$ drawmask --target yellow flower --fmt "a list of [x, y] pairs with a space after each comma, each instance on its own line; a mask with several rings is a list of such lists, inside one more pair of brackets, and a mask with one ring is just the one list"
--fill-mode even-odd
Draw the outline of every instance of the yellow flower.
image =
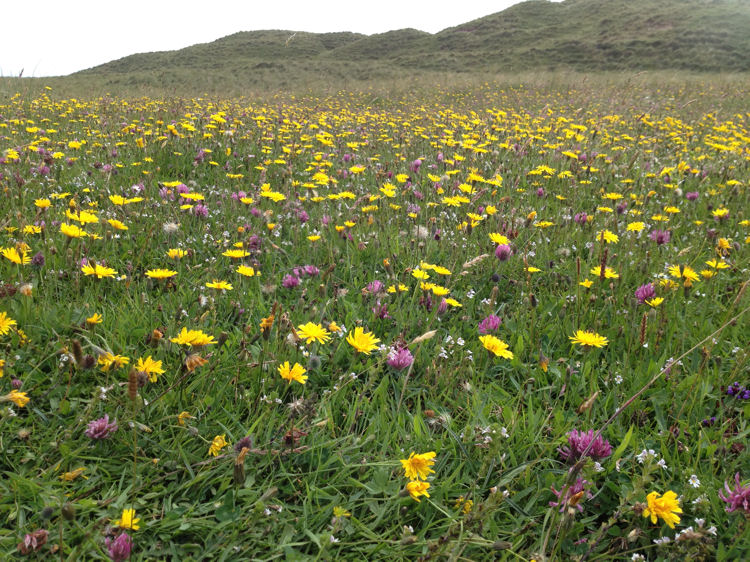
[[34, 203], [37, 208], [43, 209], [47, 208], [51, 206], [51, 202], [50, 199], [44, 198], [42, 199], [36, 199]]
[[435, 452], [430, 452], [419, 454], [412, 452], [407, 459], [401, 459], [400, 461], [405, 472], [405, 476], [411, 480], [415, 480], [419, 479], [426, 480], [430, 473], [434, 473], [431, 467], [434, 465], [436, 454]]
[[[604, 277], [607, 279], [618, 279], [619, 275], [612, 269], [608, 267], [605, 267], [604, 272]], [[590, 270], [590, 274], [597, 277], [601, 277], [601, 266], [597, 266]]]
[[339, 506], [334, 506], [333, 511], [333, 513], [334, 517], [338, 518], [345, 517], [350, 517], [351, 513], [344, 508]]
[[94, 314], [86, 319], [86, 323], [89, 325], [93, 325], [102, 323], [103, 319], [103, 317], [98, 313], [94, 313]]
[[211, 282], [209, 282], [204, 285], [208, 288], [211, 288], [219, 290], [232, 290], [233, 286], [229, 283], [225, 281], [215, 279]]
[[243, 249], [229, 249], [222, 253], [223, 256], [237, 259], [245, 257], [251, 254]]
[[244, 265], [237, 266], [236, 272], [242, 275], [248, 277], [252, 277], [260, 274], [255, 271], [253, 267]]
[[381, 341], [370, 332], [364, 332], [363, 327], [358, 327], [346, 337], [346, 341], [359, 352], [369, 355], [371, 351], [377, 349], [377, 343]]
[[615, 234], [608, 230], [605, 230], [598, 233], [596, 239], [599, 241], [603, 241], [607, 243], [619, 243], [619, 237]]
[[156, 382], [157, 376], [165, 372], [162, 368], [162, 361], [154, 361], [150, 355], [146, 358], [139, 358], [136, 364], [136, 370], [146, 373], [148, 375], [151, 382]]
[[308, 322], [308, 323], [298, 326], [296, 330], [297, 336], [305, 340], [307, 344], [309, 344], [316, 341], [322, 344], [327, 343], [330, 339], [330, 335], [328, 331], [319, 324]]
[[4, 335], [8, 334], [12, 327], [17, 325], [16, 321], [8, 316], [6, 312], [0, 312], [0, 335]]
[[645, 227], [645, 223], [641, 222], [635, 222], [628, 224], [628, 225], [626, 229], [628, 231], [638, 232], [642, 231]]
[[118, 230], [128, 230], [128, 228], [125, 224], [118, 220], [113, 219], [109, 219], [107, 222], [114, 228]]
[[120, 519], [113, 521], [113, 525], [117, 526], [123, 529], [137, 530], [141, 527], [138, 524], [141, 518], [135, 518], [135, 509], [123, 509], [122, 515]]
[[4, 374], [4, 369], [6, 362], [4, 359], [0, 359], [0, 378], [2, 378]]
[[488, 334], [479, 337], [480, 341], [486, 349], [495, 355], [508, 359], [513, 359], [514, 355], [509, 349], [507, 344], [493, 335]]
[[412, 271], [411, 275], [415, 278], [421, 280], [426, 280], [430, 278], [429, 274], [417, 268]]
[[587, 279], [586, 279], [578, 284], [588, 289], [589, 288], [593, 285], [593, 282], [591, 280]]
[[430, 487], [430, 483], [422, 481], [418, 481], [414, 480], [416, 481], [411, 481], [406, 484], [406, 488], [410, 495], [415, 501], [420, 502], [419, 496], [431, 497], [427, 491]]
[[11, 401], [19, 407], [25, 407], [30, 400], [28, 397], [26, 392], [22, 392], [14, 389], [3, 398], [8, 401]]
[[341, 331], [341, 328], [339, 327], [335, 321], [331, 321], [328, 326], [328, 330], [331, 332], [336, 332], [336, 333]]
[[656, 297], [645, 301], [648, 305], [654, 308], [658, 307], [664, 300], [664, 298], [660, 297]]
[[653, 524], [657, 524], [657, 517], [663, 519], [670, 528], [674, 529], [675, 523], [680, 523], [680, 518], [677, 514], [682, 512], [675, 492], [669, 490], [660, 497], [660, 494], [654, 491], [648, 494], [647, 499], [648, 506], [643, 512], [644, 517], [650, 517]]
[[117, 368], [121, 367], [125, 365], [129, 364], [130, 359], [126, 356], [116, 355], [109, 352], [106, 352], [98, 356], [98, 364], [101, 365], [101, 371], [106, 372], [112, 367]]
[[489, 236], [492, 242], [498, 245], [505, 245], [510, 244], [510, 240], [506, 236], [499, 233], [490, 233]]
[[180, 249], [169, 249], [167, 252], [167, 256], [172, 259], [179, 259], [187, 255], [187, 251]]
[[145, 274], [148, 277], [154, 279], [164, 279], [172, 277], [177, 275], [177, 271], [166, 269], [152, 269], [146, 271]]
[[170, 342], [180, 345], [204, 346], [205, 345], [217, 343], [215, 339], [199, 330], [188, 330], [184, 326], [178, 336], [170, 339]]
[[469, 499], [465, 499], [465, 496], [461, 496], [455, 500], [454, 507], [456, 509], [460, 509], [464, 514], [468, 514], [471, 510], [473, 506], [473, 501]]
[[93, 267], [90, 263], [88, 263], [82, 267], [81, 270], [85, 275], [90, 276], [95, 276], [99, 279], [106, 277], [114, 277], [118, 272], [112, 268], [106, 267], [99, 264], [94, 263]]
[[304, 385], [306, 382], [308, 377], [304, 374], [307, 370], [296, 362], [291, 368], [288, 360], [278, 367], [279, 374], [283, 379], [287, 380], [289, 385], [294, 380]]
[[588, 346], [600, 348], [605, 347], [608, 343], [607, 338], [593, 332], [578, 330], [574, 336], [570, 336], [569, 338], [573, 344], [578, 344], [584, 346]]
[[222, 449], [228, 445], [228, 443], [225, 439], [226, 434], [221, 434], [223, 435], [218, 435], [214, 437], [209, 449], [209, 454], [213, 456], [217, 456]]
[[14, 263], [20, 265], [26, 265], [31, 262], [31, 258], [27, 256], [27, 253], [25, 252], [19, 254], [18, 250], [12, 247], [10, 248], [4, 248], [0, 250], [0, 252], [5, 258]]
[[191, 419], [194, 417], [191, 415], [186, 411], [182, 411], [177, 417], [179, 426], [184, 426], [186, 422], [187, 419]]

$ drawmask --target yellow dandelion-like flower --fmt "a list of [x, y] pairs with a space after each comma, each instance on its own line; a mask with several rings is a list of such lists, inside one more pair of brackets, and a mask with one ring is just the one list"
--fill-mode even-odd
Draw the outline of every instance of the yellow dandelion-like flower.
[[591, 347], [604, 348], [608, 343], [607, 338], [596, 333], [582, 330], [578, 330], [574, 336], [570, 336], [569, 338], [573, 344], [577, 344], [586, 347]]
[[434, 465], [436, 454], [434, 451], [420, 454], [411, 453], [407, 459], [401, 459], [400, 461], [405, 472], [405, 476], [412, 480], [418, 480], [416, 479], [426, 480], [430, 473], [434, 473], [431, 467]]
[[675, 524], [680, 522], [680, 517], [676, 515], [683, 512], [679, 505], [676, 493], [670, 490], [662, 495], [654, 491], [647, 495], [647, 500], [648, 506], [643, 512], [643, 517], [650, 517], [653, 524], [657, 524], [657, 518], [663, 519], [670, 528], [674, 529]]
[[279, 375], [290, 384], [294, 381], [304, 385], [308, 378], [305, 374], [306, 370], [304, 367], [295, 362], [293, 366], [290, 366], [289, 362], [287, 361], [278, 367]]
[[365, 332], [362, 327], [357, 327], [347, 336], [346, 341], [358, 352], [369, 355], [373, 350], [377, 349], [377, 343], [381, 341], [370, 332]]
[[301, 325], [296, 328], [296, 334], [308, 344], [315, 342], [323, 344], [327, 343], [330, 339], [330, 333], [319, 324], [308, 322], [308, 323]]
[[514, 357], [513, 353], [509, 350], [508, 346], [505, 342], [490, 334], [489, 334], [478, 337], [485, 349], [486, 349], [494, 355], [508, 359], [513, 359]]

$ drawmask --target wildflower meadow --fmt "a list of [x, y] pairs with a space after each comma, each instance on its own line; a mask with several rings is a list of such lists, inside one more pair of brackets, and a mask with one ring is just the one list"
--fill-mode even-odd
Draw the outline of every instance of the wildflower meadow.
[[14, 93], [0, 99], [0, 522], [2, 559], [116, 560], [381, 559], [438, 560], [734, 560], [750, 558], [750, 454], [747, 449], [750, 406], [750, 123], [746, 89], [696, 80], [668, 85], [585, 83], [539, 87], [478, 82], [473, 88], [421, 87], [392, 97], [365, 90], [223, 99], [210, 96], [63, 96], [50, 88]]

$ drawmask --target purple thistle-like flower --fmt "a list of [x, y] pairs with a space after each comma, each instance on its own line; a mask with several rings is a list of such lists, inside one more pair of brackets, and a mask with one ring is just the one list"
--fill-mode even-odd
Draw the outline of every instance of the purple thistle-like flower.
[[387, 357], [386, 361], [388, 365], [398, 371], [404, 370], [413, 364], [414, 358], [409, 349], [405, 347], [398, 347], [396, 348], [392, 348]]
[[114, 539], [106, 538], [105, 543], [110, 558], [115, 562], [120, 562], [129, 558], [132, 550], [132, 538], [125, 532], [123, 532]]
[[496, 258], [500, 261], [504, 261], [508, 260], [512, 253], [511, 247], [507, 244], [502, 244], [497, 246], [495, 253]]
[[479, 323], [478, 328], [478, 332], [483, 335], [493, 332], [499, 328], [502, 322], [501, 318], [493, 314], [491, 314], [485, 318]]
[[726, 511], [730, 513], [736, 511], [743, 511], [746, 516], [750, 516], [750, 485], [742, 485], [740, 479], [740, 474], [736, 472], [735, 479], [735, 486], [732, 490], [725, 481], [726, 496], [720, 490], [718, 495], [723, 501], [727, 503]]
[[568, 445], [558, 448], [558, 452], [564, 461], [575, 461], [583, 457], [584, 452], [591, 444], [591, 447], [585, 455], [597, 460], [605, 458], [611, 455], [612, 451], [610, 443], [605, 439], [600, 436], [595, 438], [595, 431], [591, 430], [584, 432], [576, 430], [572, 430], [568, 435]]
[[635, 292], [635, 296], [638, 300], [641, 305], [647, 300], [653, 298], [655, 295], [655, 289], [652, 283], [648, 283], [638, 287]]
[[282, 279], [282, 287], [289, 289], [296, 287], [300, 284], [300, 279], [294, 275], [288, 274]]
[[573, 485], [558, 491], [553, 487], [551, 487], [552, 492], [557, 496], [558, 500], [557, 502], [550, 501], [549, 504], [552, 507], [559, 506], [561, 514], [566, 508], [575, 508], [580, 512], [584, 511], [581, 502], [583, 495], [583, 491], [588, 499], [594, 497], [585, 487], [591, 483], [579, 477]]
[[656, 245], [662, 245], [670, 242], [671, 236], [670, 231], [663, 231], [658, 229], [653, 231], [649, 234], [649, 238], [650, 238], [658, 244]]
[[578, 224], [583, 225], [587, 224], [588, 220], [588, 215], [584, 212], [579, 212], [581, 213], [577, 213], [574, 217], [574, 221]]
[[234, 446], [234, 450], [239, 453], [244, 448], [251, 449], [253, 446], [253, 440], [251, 436], [247, 436], [238, 440]]
[[110, 423], [108, 414], [105, 414], [105, 416], [89, 423], [85, 432], [85, 435], [92, 439], [101, 440], [110, 437], [113, 433], [117, 431], [118, 427], [116, 420]]
[[415, 173], [419, 172], [419, 170], [422, 164], [422, 162], [420, 159], [416, 159], [410, 164], [409, 168], [411, 172]]
[[688, 201], [693, 201], [697, 200], [699, 196], [699, 192], [687, 192], [685, 196]]
[[45, 259], [44, 255], [41, 251], [39, 252], [38, 252], [33, 256], [31, 260], [31, 264], [36, 267], [43, 267], [45, 264]]

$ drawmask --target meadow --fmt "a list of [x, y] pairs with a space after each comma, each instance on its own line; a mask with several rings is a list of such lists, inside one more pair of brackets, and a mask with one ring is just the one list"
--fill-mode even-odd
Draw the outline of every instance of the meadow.
[[746, 77], [704, 79], [544, 80], [538, 76], [525, 83], [475, 83], [468, 87], [423, 84], [388, 93], [375, 89], [225, 98], [214, 96], [65, 95], [50, 86], [22, 90], [23, 81], [4, 82], [0, 102], [0, 470], [0, 550], [4, 559], [119, 560], [365, 559], [456, 560], [736, 560], [750, 557], [749, 349], [750, 133]]

